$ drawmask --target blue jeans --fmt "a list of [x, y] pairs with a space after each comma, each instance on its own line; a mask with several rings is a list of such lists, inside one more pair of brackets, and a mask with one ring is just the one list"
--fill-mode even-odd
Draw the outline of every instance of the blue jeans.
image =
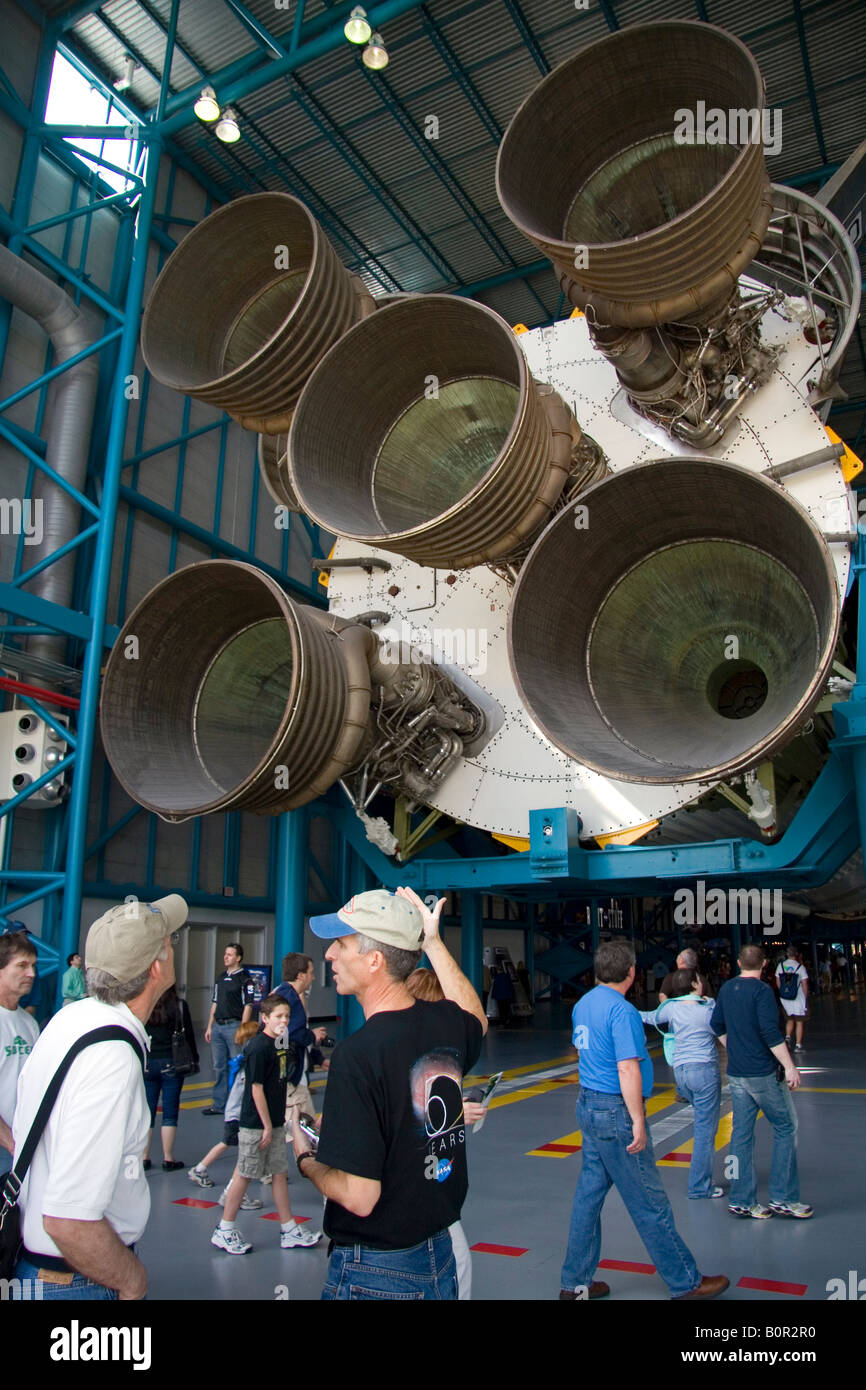
[[607, 1192], [614, 1183], [661, 1277], [666, 1281], [673, 1298], [691, 1292], [699, 1286], [702, 1277], [692, 1255], [676, 1231], [672, 1210], [656, 1169], [652, 1144], [648, 1134], [646, 1148], [636, 1155], [625, 1152], [633, 1137], [631, 1119], [622, 1096], [581, 1089], [577, 1106], [577, 1120], [583, 1136], [582, 1167], [574, 1198], [567, 1250], [561, 1278], [562, 1290], [591, 1285], [601, 1252], [601, 1212]]
[[411, 1248], [393, 1251], [378, 1251], [360, 1245], [335, 1247], [332, 1252], [322, 1295], [323, 1300], [355, 1301], [362, 1300], [405, 1301], [458, 1300], [457, 1275], [450, 1234], [446, 1229]]
[[757, 1176], [754, 1164], [754, 1126], [760, 1108], [773, 1128], [774, 1136], [769, 1184], [770, 1202], [784, 1203], [800, 1201], [796, 1151], [797, 1117], [788, 1085], [771, 1074], [766, 1076], [728, 1078], [733, 1102], [733, 1119], [730, 1154], [737, 1161], [736, 1174], [730, 1189], [729, 1200], [732, 1205], [753, 1206], [757, 1201]]
[[148, 1058], [145, 1080], [146, 1095], [150, 1111], [151, 1129], [154, 1125], [157, 1105], [162, 1092], [162, 1126], [177, 1126], [178, 1122], [180, 1097], [185, 1078], [176, 1074], [169, 1060]]
[[233, 1039], [240, 1024], [239, 1020], [228, 1024], [213, 1024], [211, 1031], [211, 1043], [212, 1059], [215, 1075], [212, 1104], [214, 1108], [225, 1110], [228, 1093], [228, 1064], [230, 1059], [237, 1055], [240, 1049]]
[[712, 1190], [712, 1181], [715, 1152], [715, 1139], [719, 1121], [721, 1088], [719, 1067], [717, 1061], [688, 1063], [674, 1067], [677, 1090], [690, 1101], [694, 1110], [694, 1146], [689, 1171], [688, 1198], [710, 1198]]
[[29, 1282], [22, 1288], [11, 1290], [11, 1301], [29, 1301], [37, 1299], [44, 1301], [79, 1300], [118, 1300], [117, 1291], [94, 1282], [76, 1272], [70, 1284], [54, 1284], [41, 1280], [37, 1283], [39, 1267], [22, 1257], [16, 1264], [14, 1275], [16, 1280]]

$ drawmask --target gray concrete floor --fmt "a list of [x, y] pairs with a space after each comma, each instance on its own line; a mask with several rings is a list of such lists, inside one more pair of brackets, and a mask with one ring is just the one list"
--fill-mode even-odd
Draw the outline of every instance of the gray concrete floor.
[[[827, 1298], [827, 1282], [856, 1270], [866, 1277], [866, 1203], [861, 1182], [866, 1141], [866, 1002], [861, 992], [856, 1003], [830, 998], [816, 1000], [804, 1051], [797, 1054], [805, 1088], [796, 1095], [801, 1196], [816, 1209], [813, 1220], [739, 1221], [728, 1215], [726, 1201], [688, 1202], [686, 1168], [660, 1167], [680, 1232], [704, 1273], [727, 1273], [733, 1285], [724, 1298], [798, 1305]], [[482, 1243], [526, 1251], [518, 1255], [473, 1253], [473, 1299], [512, 1301], [555, 1299], [580, 1155], [534, 1157], [529, 1151], [574, 1132], [577, 1087], [571, 1079], [569, 1009], [541, 1006], [533, 1024], [488, 1034], [477, 1072], [528, 1068], [520, 1099], [491, 1109], [482, 1132], [469, 1140], [470, 1191], [462, 1218], [470, 1246]], [[252, 1183], [250, 1190], [265, 1198], [264, 1213], [240, 1213], [239, 1225], [255, 1249], [244, 1257], [230, 1257], [208, 1243], [221, 1209], [177, 1204], [184, 1199], [215, 1201], [221, 1189], [199, 1190], [183, 1172], [163, 1174], [157, 1132], [150, 1178], [153, 1211], [139, 1250], [149, 1272], [151, 1299], [318, 1300], [327, 1264], [325, 1241], [311, 1250], [280, 1251], [278, 1222], [264, 1217], [274, 1211], [269, 1190]], [[222, 1118], [202, 1116], [199, 1109], [210, 1101], [206, 1071], [182, 1097], [200, 1108], [182, 1109], [175, 1154], [190, 1166], [222, 1135]], [[651, 1262], [615, 1190], [604, 1207], [602, 1260], [647, 1264]], [[611, 1286], [613, 1299], [666, 1300], [668, 1291], [659, 1276], [614, 1269], [599, 1272]], [[656, 1146], [657, 1159], [681, 1146], [693, 1133], [681, 1107], [671, 1103], [651, 1115], [650, 1126], [664, 1125], [667, 1134]], [[321, 1227], [321, 1202], [311, 1185], [290, 1173], [292, 1208]], [[766, 1201], [771, 1142], [768, 1124], [758, 1121], [756, 1151], [760, 1197]], [[742, 1278], [805, 1286], [804, 1294], [764, 1291], [738, 1283]], [[653, 1057], [658, 1095], [673, 1079], [660, 1054]], [[229, 1152], [211, 1170], [216, 1184], [227, 1181], [234, 1164]], [[722, 1181], [725, 1148], [718, 1151], [716, 1181]], [[559, 1072], [545, 1082], [532, 1079], [541, 1070]]]

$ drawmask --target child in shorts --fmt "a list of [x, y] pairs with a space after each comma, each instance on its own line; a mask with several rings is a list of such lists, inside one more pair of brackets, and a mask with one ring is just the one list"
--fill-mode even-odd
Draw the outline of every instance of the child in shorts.
[[[204, 1157], [188, 1171], [189, 1179], [202, 1188], [210, 1188], [215, 1185], [207, 1171], [211, 1164], [231, 1148], [237, 1149], [240, 1111], [242, 1098], [245, 1087], [243, 1056], [239, 1055], [229, 1061], [229, 1093], [224, 1116], [224, 1131], [222, 1141], [213, 1146]], [[259, 1022], [252, 1020], [239, 1026], [234, 1037], [235, 1043], [242, 1048], [259, 1030]], [[264, 1204], [261, 1200], [246, 1193], [241, 1204], [241, 1210], [260, 1210]], [[219, 1199], [220, 1204], [224, 1206], [229, 1184], [227, 1183]]]
[[246, 1081], [241, 1107], [238, 1135], [238, 1164], [227, 1192], [223, 1219], [212, 1235], [211, 1244], [231, 1254], [245, 1254], [253, 1247], [243, 1237], [235, 1222], [250, 1181], [271, 1175], [274, 1200], [281, 1221], [281, 1248], [312, 1247], [321, 1239], [321, 1232], [302, 1230], [292, 1215], [288, 1192], [288, 1167], [284, 1123], [288, 1074], [287, 1055], [287, 1032], [290, 1012], [288, 1003], [279, 995], [272, 994], [263, 1001], [260, 1009], [263, 1029], [247, 1042], [243, 1052]]

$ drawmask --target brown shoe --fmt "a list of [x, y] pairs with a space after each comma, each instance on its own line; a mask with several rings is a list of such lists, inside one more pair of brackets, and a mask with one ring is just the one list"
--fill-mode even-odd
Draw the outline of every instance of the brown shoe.
[[689, 1293], [675, 1297], [674, 1301], [682, 1301], [694, 1299], [713, 1298], [720, 1295], [729, 1287], [730, 1281], [726, 1276], [703, 1276], [700, 1285]]
[[[600, 1299], [609, 1295], [610, 1289], [609, 1285], [602, 1281], [596, 1281], [591, 1284], [588, 1293], [588, 1300]], [[573, 1290], [561, 1290], [559, 1296], [560, 1301], [585, 1301], [583, 1298], [579, 1299], [577, 1293]]]

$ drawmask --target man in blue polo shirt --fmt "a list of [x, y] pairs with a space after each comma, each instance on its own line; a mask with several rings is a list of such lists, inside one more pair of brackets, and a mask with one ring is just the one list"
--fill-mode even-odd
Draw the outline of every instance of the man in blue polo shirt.
[[601, 1211], [610, 1186], [615, 1184], [661, 1277], [666, 1281], [674, 1299], [714, 1298], [729, 1286], [726, 1276], [701, 1276], [693, 1257], [677, 1232], [670, 1204], [656, 1170], [652, 1144], [647, 1132], [644, 1100], [652, 1093], [653, 1075], [639, 1012], [624, 998], [635, 978], [635, 955], [630, 943], [618, 940], [601, 944], [594, 958], [596, 986], [575, 1005], [573, 1045], [580, 1051], [580, 1087], [577, 1115], [582, 1135], [582, 1165], [574, 1199], [568, 1245], [562, 1272], [560, 1300], [602, 1298], [610, 1292], [608, 1284], [593, 1281], [601, 1250]]

